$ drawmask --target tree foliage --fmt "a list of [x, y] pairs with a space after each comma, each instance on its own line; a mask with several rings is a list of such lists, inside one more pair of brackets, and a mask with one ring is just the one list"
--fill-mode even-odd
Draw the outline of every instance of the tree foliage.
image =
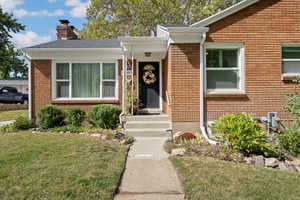
[[88, 23], [84, 25], [84, 28], [81, 32], [81, 36], [85, 38], [115, 38], [119, 36], [129, 35], [130, 36], [143, 36], [150, 35], [152, 31], [155, 31], [157, 24], [192, 24], [240, 1], [241, 0], [91, 0], [91, 4], [87, 11], [87, 15]]
[[17, 22], [17, 19], [13, 18], [12, 14], [5, 13], [0, 6], [0, 79], [3, 79], [11, 77], [9, 76], [15, 77], [26, 76], [27, 74], [27, 68], [25, 65], [24, 60], [20, 58], [21, 54], [20, 50], [16, 50], [14, 46], [10, 40], [12, 31], [14, 33], [16, 33], [25, 29], [25, 27]]

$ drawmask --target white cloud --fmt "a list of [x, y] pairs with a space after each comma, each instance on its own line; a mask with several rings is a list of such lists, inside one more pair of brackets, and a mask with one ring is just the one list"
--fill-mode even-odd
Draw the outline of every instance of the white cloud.
[[41, 36], [34, 32], [30, 31], [29, 32], [21, 33], [11, 33], [12, 37], [12, 41], [16, 46], [16, 48], [20, 48], [27, 47], [38, 44], [48, 42], [51, 40], [51, 36]]
[[19, 5], [23, 4], [24, 2], [24, 0], [0, 0], [0, 5], [6, 13], [7, 12], [12, 12], [14, 8], [15, 8]]
[[48, 0], [49, 3], [53, 3], [59, 1], [57, 0]]
[[86, 11], [90, 3], [90, 0], [89, 0], [85, 2], [81, 2], [81, 0], [66, 0], [65, 3], [66, 6], [72, 7], [71, 11], [68, 13], [73, 17], [85, 17], [86, 15]]
[[61, 16], [65, 15], [65, 14], [64, 10], [60, 9], [55, 10], [50, 12], [51, 11], [46, 10], [32, 11], [28, 11], [24, 9], [16, 9], [14, 12], [15, 16], [18, 17], [27, 17], [25, 16], [34, 17], [38, 16], [41, 17], [50, 16], [48, 17], [55, 16]]

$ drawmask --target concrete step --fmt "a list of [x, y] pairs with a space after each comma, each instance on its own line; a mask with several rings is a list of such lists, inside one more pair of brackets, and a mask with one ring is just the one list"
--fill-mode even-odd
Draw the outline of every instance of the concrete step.
[[133, 137], [169, 137], [169, 138], [171, 137], [170, 133], [166, 132], [165, 130], [160, 128], [158, 129], [146, 129], [142, 128], [140, 129], [126, 129], [126, 134]]
[[164, 130], [166, 129], [170, 129], [170, 123], [167, 121], [128, 121], [126, 124], [126, 129], [143, 129], [141, 128], [148, 129], [157, 129], [159, 128]]
[[127, 122], [132, 121], [147, 121], [145, 122], [150, 121], [169, 121], [169, 119], [167, 115], [136, 115], [134, 116], [127, 116], [126, 118]]

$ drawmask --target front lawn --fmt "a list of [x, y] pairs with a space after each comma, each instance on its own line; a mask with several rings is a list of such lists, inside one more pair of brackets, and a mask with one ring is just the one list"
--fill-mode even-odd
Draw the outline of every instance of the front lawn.
[[23, 133], [10, 134], [0, 135], [0, 199], [4, 200], [8, 199], [12, 200], [27, 199], [42, 199], [61, 200], [63, 199], [82, 200], [86, 199], [91, 200], [111, 200], [114, 193], [118, 186], [119, 179], [124, 168], [127, 151], [127, 147], [118, 143], [109, 141], [104, 141], [91, 137], [74, 135], [42, 133], [43, 134]]
[[199, 199], [211, 200], [280, 200], [284, 199], [293, 200], [299, 199], [300, 195], [300, 174], [278, 171], [272, 169], [258, 168], [241, 164], [237, 164], [230, 162], [216, 160], [212, 158], [200, 158], [186, 157], [182, 158], [176, 157], [170, 158], [178, 171], [183, 185], [186, 196], [188, 200], [201, 200]]
[[26, 117], [28, 116], [28, 110], [13, 110], [11, 111], [0, 111], [0, 122], [5, 121], [14, 120], [21, 116]]

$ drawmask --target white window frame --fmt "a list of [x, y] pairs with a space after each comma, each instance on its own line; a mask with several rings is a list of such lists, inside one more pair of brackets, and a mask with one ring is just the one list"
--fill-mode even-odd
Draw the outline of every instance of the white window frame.
[[[238, 50], [238, 68], [207, 68], [206, 61], [206, 55], [204, 56], [205, 62], [205, 83], [206, 93], [244, 93], [245, 91], [245, 51], [244, 44], [242, 43], [221, 43], [207, 42], [209, 43], [205, 43], [204, 48], [205, 46], [205, 52], [210, 49], [234, 49]], [[238, 88], [236, 89], [208, 89], [207, 86], [207, 70], [238, 70], [239, 79]]]
[[[118, 90], [119, 92], [118, 75], [118, 62], [115, 60], [103, 60], [99, 61], [95, 60], [91, 61], [92, 60], [84, 61], [80, 61], [74, 60], [70, 61], [60, 60], [54, 60], [56, 61], [52, 61], [52, 67], [51, 65], [52, 71], [52, 80], [51, 78], [52, 85], [51, 83], [52, 89], [52, 100], [58, 101], [73, 100], [117, 100], [119, 99], [119, 95]], [[72, 64], [75, 63], [93, 63], [100, 64], [100, 72], [101, 76], [100, 81], [100, 97], [72, 97]], [[57, 82], [62, 81], [64, 80], [57, 80], [56, 77], [56, 64], [58, 63], [68, 63], [69, 65], [69, 80], [65, 80], [70, 82], [69, 83], [69, 97], [57, 97]], [[115, 82], [115, 97], [104, 97], [102, 96], [103, 82], [105, 82], [106, 81]], [[103, 79], [103, 63], [114, 63], [115, 65], [115, 79]]]
[[281, 45], [281, 67], [282, 75], [287, 77], [292, 76], [292, 77], [296, 76], [300, 76], [300, 73], [284, 73], [283, 71], [284, 65], [283, 67], [283, 62], [300, 62], [300, 59], [284, 59], [283, 56], [283, 48], [286, 47], [300, 47], [300, 43], [285, 43]]

